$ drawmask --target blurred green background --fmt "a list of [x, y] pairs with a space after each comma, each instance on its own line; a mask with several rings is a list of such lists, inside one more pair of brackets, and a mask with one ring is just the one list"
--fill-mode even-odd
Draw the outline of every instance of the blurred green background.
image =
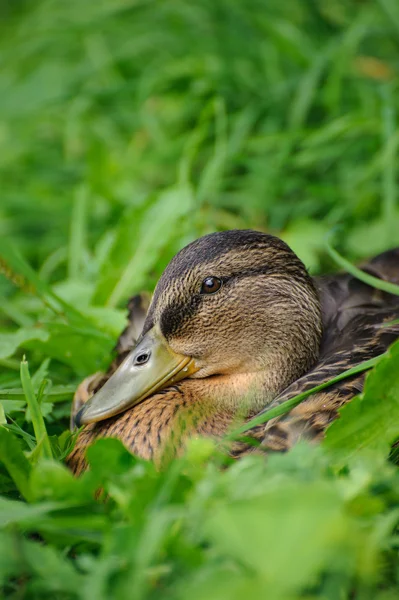
[[[105, 365], [109, 351], [124, 322], [123, 305], [132, 293], [152, 288], [172, 255], [189, 241], [208, 232], [228, 228], [256, 228], [283, 236], [314, 273], [333, 267], [324, 250], [325, 235], [336, 227], [336, 244], [352, 261], [398, 244], [399, 212], [396, 195], [398, 129], [399, 5], [395, 0], [267, 0], [161, 0], [112, 0], [92, 1], [21, 0], [1, 3], [0, 58], [0, 233], [3, 246], [0, 287], [3, 298], [0, 323], [9, 335], [0, 348], [0, 359], [6, 360], [19, 348], [28, 349], [33, 327], [41, 351], [30, 356], [39, 366], [43, 353], [74, 370], [63, 372], [65, 382]], [[42, 304], [48, 291], [32, 296], [12, 285], [21, 271], [3, 248], [10, 239], [47, 286], [85, 318], [79, 322], [63, 324]], [[83, 334], [88, 325], [104, 334], [102, 344]]]
[[[131, 257], [147, 231], [139, 226], [154, 206], [149, 235], [156, 226], [154, 220], [161, 214], [156, 250], [145, 269], [145, 278], [160, 270], [177, 247], [202, 234], [222, 228], [251, 227], [282, 233], [302, 252], [310, 267], [317, 270], [324, 232], [336, 224], [343, 225], [342, 246], [355, 259], [393, 244], [399, 228], [399, 214], [394, 205], [395, 152], [398, 140], [395, 122], [399, 57], [399, 4], [394, 0], [219, 0], [101, 1], [3, 0], [1, 7], [0, 151], [1, 161], [0, 234], [13, 237], [31, 262], [49, 278], [74, 277], [83, 269], [85, 279], [95, 279], [107, 259], [113, 243], [124, 224], [131, 234], [122, 251]], [[70, 254], [72, 220], [84, 218], [84, 262], [78, 266]], [[112, 304], [126, 297], [126, 289], [112, 299]], [[141, 286], [132, 277], [128, 281], [133, 289]]]

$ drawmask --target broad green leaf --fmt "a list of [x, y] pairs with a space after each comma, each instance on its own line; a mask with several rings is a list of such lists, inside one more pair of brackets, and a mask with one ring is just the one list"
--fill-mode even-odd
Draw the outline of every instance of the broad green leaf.
[[[370, 256], [378, 254], [382, 252], [391, 246], [393, 247], [396, 243], [390, 243], [386, 237], [386, 220], [381, 217], [370, 222], [357, 224], [345, 237], [345, 246], [348, 252], [355, 256]], [[399, 231], [399, 209], [393, 214], [392, 223], [395, 231]]]
[[81, 588], [83, 581], [83, 575], [79, 573], [73, 561], [70, 561], [63, 551], [56, 550], [53, 546], [36, 543], [26, 540], [23, 545], [21, 553], [26, 567], [29, 571], [36, 581], [36, 588], [48, 594], [54, 594], [56, 598], [59, 593], [77, 595]]
[[94, 325], [111, 336], [116, 340], [127, 325], [127, 310], [120, 310], [113, 308], [106, 307], [90, 306], [84, 312], [90, 319], [93, 324]]
[[89, 480], [81, 478], [75, 478], [69, 469], [65, 466], [54, 461], [42, 461], [32, 470], [31, 481], [31, 488], [33, 497], [35, 501], [67, 501], [72, 505], [78, 503], [90, 503], [93, 499], [95, 491]]
[[317, 221], [303, 219], [294, 221], [281, 235], [282, 239], [288, 244], [304, 263], [308, 270], [315, 272], [319, 269], [319, 257], [323, 250], [325, 237], [328, 231], [328, 225]]
[[33, 343], [27, 342], [26, 347], [31, 351], [38, 349], [44, 354], [58, 360], [63, 363], [71, 366], [75, 372], [81, 377], [102, 369], [107, 367], [112, 359], [112, 350], [115, 345], [117, 337], [108, 336], [97, 330], [84, 329], [60, 323], [49, 323], [46, 328], [49, 334], [47, 341], [40, 341]]
[[109, 439], [99, 439], [87, 449], [87, 458], [90, 464], [92, 471], [97, 475], [101, 475], [102, 477], [125, 472], [127, 469], [135, 464], [136, 460], [127, 450], [120, 440], [111, 438]]
[[81, 503], [70, 501], [59, 502], [51, 501], [28, 504], [20, 501], [0, 498], [0, 527], [18, 527], [29, 532], [39, 532], [43, 535], [50, 536], [54, 542], [59, 542], [64, 546], [70, 542], [89, 541], [97, 542], [101, 540], [101, 533], [108, 529], [108, 525], [104, 509], [101, 505], [90, 502]]
[[24, 400], [5, 400], [1, 399], [1, 392], [0, 394], [0, 398], [1, 404], [5, 414], [10, 414], [14, 412], [21, 412], [25, 413], [26, 401]]
[[203, 526], [207, 538], [213, 541], [214, 547], [227, 556], [242, 564], [267, 584], [268, 596], [272, 598], [283, 598], [287, 594], [298, 592], [310, 581], [314, 581], [328, 562], [340, 552], [342, 556], [342, 563], [350, 554], [351, 536], [348, 534], [352, 525], [343, 511], [342, 500], [334, 487], [326, 482], [305, 483], [282, 481], [278, 488], [272, 488], [270, 492], [247, 501], [217, 504], [207, 518]]
[[339, 418], [331, 424], [327, 431], [323, 445], [327, 450], [336, 454], [338, 462], [342, 464], [364, 453], [372, 453], [373, 459], [388, 457], [391, 445], [399, 436], [399, 341], [392, 345], [386, 355], [382, 357], [375, 369], [367, 376], [363, 393], [352, 400], [339, 411]]
[[12, 356], [20, 346], [22, 346], [27, 342], [33, 340], [47, 341], [49, 337], [49, 333], [43, 329], [36, 328], [26, 329], [21, 328], [17, 331], [12, 333], [0, 333], [0, 358], [6, 358]]
[[29, 504], [19, 501], [0, 498], [0, 527], [3, 527], [11, 525], [19, 525], [23, 526], [29, 524], [31, 528], [36, 518], [38, 521], [41, 517], [46, 516], [53, 511], [58, 509], [59, 505], [54, 502], [50, 502], [38, 504]]
[[17, 576], [20, 572], [20, 554], [15, 547], [16, 536], [7, 531], [0, 531], [0, 586], [2, 586], [13, 576]]

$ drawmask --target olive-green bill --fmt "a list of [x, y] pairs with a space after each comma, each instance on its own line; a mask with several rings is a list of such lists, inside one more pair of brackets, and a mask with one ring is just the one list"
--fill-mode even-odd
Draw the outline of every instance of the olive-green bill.
[[195, 365], [195, 361], [191, 357], [176, 353], [170, 347], [161, 333], [158, 326], [154, 326], [140, 341], [124, 360], [115, 372], [100, 389], [82, 408], [75, 417], [76, 426], [100, 421], [116, 415], [136, 405], [152, 394], [190, 376], [198, 370]]

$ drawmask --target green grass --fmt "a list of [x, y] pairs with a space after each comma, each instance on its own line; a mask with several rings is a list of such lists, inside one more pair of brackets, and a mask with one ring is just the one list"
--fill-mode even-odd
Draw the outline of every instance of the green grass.
[[[320, 447], [297, 446], [289, 455], [247, 458], [234, 464], [207, 440], [193, 442], [185, 456], [157, 472], [151, 464], [134, 459], [115, 440], [100, 441], [89, 450], [90, 472], [77, 481], [62, 464], [73, 441], [67, 431], [72, 392], [83, 377], [107, 366], [113, 346], [125, 322], [125, 302], [135, 291], [152, 290], [162, 270], [177, 250], [196, 237], [218, 229], [250, 227], [282, 235], [314, 273], [336, 269], [334, 261], [353, 272], [352, 263], [399, 244], [399, 209], [397, 195], [399, 128], [399, 9], [396, 0], [286, 0], [190, 0], [105, 0], [97, 1], [15, 0], [0, 5], [0, 305], [0, 596], [18, 599], [210, 599], [267, 598], [271, 600], [392, 600], [398, 596], [398, 455], [390, 446], [399, 436], [399, 346], [394, 346], [368, 377], [365, 393], [346, 407]], [[335, 230], [334, 249], [325, 244], [330, 230]], [[99, 487], [109, 499], [95, 498]]]

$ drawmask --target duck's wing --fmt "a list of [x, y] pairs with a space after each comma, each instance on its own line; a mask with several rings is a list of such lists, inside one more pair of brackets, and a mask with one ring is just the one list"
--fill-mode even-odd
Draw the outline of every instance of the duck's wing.
[[[336, 275], [314, 278], [314, 282], [318, 290], [321, 300], [323, 319], [323, 328], [329, 338], [340, 331], [354, 318], [360, 314], [366, 314], [372, 310], [389, 308], [398, 304], [398, 297], [381, 291], [365, 284], [351, 275], [346, 273]], [[399, 247], [383, 253], [360, 266], [362, 270], [375, 277], [399, 285]]]
[[114, 349], [114, 359], [111, 364], [106, 373], [102, 372], [98, 372], [84, 379], [78, 387], [74, 395], [71, 410], [71, 429], [75, 427], [74, 418], [80, 409], [97, 390], [101, 388], [118, 367], [129, 352], [135, 345], [142, 331], [145, 319], [151, 299], [151, 295], [145, 292], [134, 296], [129, 300], [127, 307], [128, 311], [128, 322], [126, 327], [121, 334]]
[[[344, 371], [358, 365], [364, 361], [382, 354], [399, 335], [399, 324], [391, 325], [392, 321], [399, 320], [399, 306], [396, 310], [382, 311], [367, 315], [360, 315], [352, 320], [341, 332], [339, 341], [327, 350], [323, 357], [311, 371], [291, 385], [270, 404], [267, 409], [277, 406], [303, 392], [310, 390], [319, 384], [327, 382]], [[270, 450], [288, 450], [300, 439], [319, 440], [323, 437], [325, 428], [338, 416], [338, 409], [356, 395], [362, 391], [365, 375], [362, 373], [348, 378], [321, 391], [310, 396], [287, 414], [272, 420], [254, 430], [254, 437]]]
[[[292, 384], [267, 407], [268, 410], [322, 383], [327, 382], [344, 371], [381, 354], [399, 337], [399, 324], [392, 324], [399, 319], [399, 297], [376, 290], [349, 275], [340, 275], [335, 277], [321, 278], [315, 281], [321, 297], [323, 311], [324, 333], [319, 361], [312, 370]], [[267, 449], [280, 451], [288, 449], [300, 439], [316, 440], [322, 438], [327, 425], [338, 416], [338, 409], [362, 390], [365, 374], [353, 376], [312, 395], [287, 414], [250, 431]], [[362, 267], [367, 272], [388, 281], [399, 283], [399, 248], [381, 254]]]

